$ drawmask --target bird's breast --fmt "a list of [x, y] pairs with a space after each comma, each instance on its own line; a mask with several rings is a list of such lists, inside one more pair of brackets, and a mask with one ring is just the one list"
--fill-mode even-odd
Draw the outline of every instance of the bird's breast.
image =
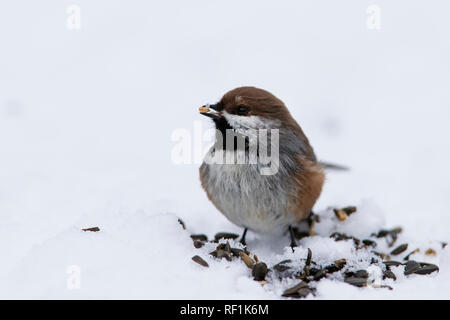
[[235, 224], [252, 230], [258, 232], [275, 234], [280, 233], [285, 231], [288, 225], [295, 222], [295, 215], [290, 210], [289, 206], [292, 187], [289, 183], [288, 179], [283, 179], [281, 173], [269, 176], [261, 175], [259, 168], [256, 164], [211, 164], [203, 163], [200, 169], [200, 174], [203, 187], [207, 193], [209, 198], [214, 204], [229, 220]]

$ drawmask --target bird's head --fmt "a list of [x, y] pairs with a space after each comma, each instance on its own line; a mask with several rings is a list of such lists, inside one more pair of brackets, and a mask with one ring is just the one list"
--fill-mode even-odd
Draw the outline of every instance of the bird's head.
[[239, 131], [266, 129], [293, 128], [297, 128], [297, 124], [282, 101], [267, 91], [253, 87], [239, 87], [226, 93], [218, 103], [206, 105], [200, 108], [200, 113], [208, 117], [212, 118], [218, 130], [223, 131], [227, 129], [233, 129]]

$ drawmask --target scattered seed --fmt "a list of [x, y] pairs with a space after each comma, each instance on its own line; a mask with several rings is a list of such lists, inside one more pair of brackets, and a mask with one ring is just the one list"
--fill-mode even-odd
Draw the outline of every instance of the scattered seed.
[[367, 246], [370, 246], [374, 248], [378, 245], [377, 244], [375, 241], [367, 239], [363, 239], [365, 240], [362, 240], [362, 243]]
[[337, 260], [332, 264], [324, 268], [326, 269], [328, 273], [333, 273], [341, 270], [345, 267], [346, 263], [346, 259], [339, 259], [341, 260]]
[[239, 236], [239, 235], [232, 233], [220, 232], [222, 233], [217, 233], [215, 236], [215, 241], [219, 241], [220, 239], [224, 239], [229, 240], [229, 239], [233, 240], [238, 238]]
[[304, 298], [313, 293], [312, 289], [310, 288], [306, 282], [302, 281], [300, 283], [295, 286], [284, 291], [282, 295], [283, 297], [300, 298]]
[[193, 243], [194, 247], [198, 249], [204, 246], [204, 243], [203, 242], [198, 240], [194, 240]]
[[[269, 272], [273, 270], [279, 279], [287, 278], [303, 280], [295, 286], [284, 291], [283, 297], [302, 298], [314, 293], [315, 289], [310, 287], [308, 283], [326, 278], [328, 274], [336, 273], [340, 271], [344, 278], [344, 282], [357, 287], [371, 286], [375, 288], [384, 288], [392, 290], [390, 286], [369, 283], [369, 273], [365, 270], [359, 270], [351, 272], [343, 271], [347, 264], [346, 259], [339, 259], [324, 267], [315, 263], [312, 259], [312, 252], [309, 247], [307, 253], [303, 270], [296, 270], [291, 264], [293, 260], [284, 260], [275, 265], [269, 270], [266, 264], [259, 261], [258, 257], [250, 252], [245, 248], [232, 248], [228, 240], [218, 244], [215, 250], [209, 254], [220, 259], [224, 258], [231, 262], [234, 256], [240, 258], [252, 272], [252, 277], [262, 285], [267, 284], [266, 277]], [[381, 252], [373, 251], [378, 244], [375, 238], [361, 240], [353, 236], [342, 233], [336, 232], [329, 236], [337, 241], [353, 240], [356, 250], [372, 248], [371, 252], [383, 260], [372, 257], [370, 265], [378, 265], [382, 262], [385, 266], [382, 278], [387, 279], [397, 280], [396, 276], [390, 267], [404, 265], [404, 275], [414, 274], [425, 275], [440, 271], [437, 265], [409, 260], [410, 256], [417, 253], [419, 249], [412, 251], [403, 259], [407, 262], [391, 261], [390, 255], [398, 256], [408, 249], [408, 243], [400, 244], [392, 250], [389, 255]], [[393, 247], [403, 229], [395, 228], [388, 230], [381, 230], [371, 236], [378, 238], [385, 238], [389, 247]], [[301, 231], [297, 228], [293, 228], [295, 238], [300, 239], [313, 234], [314, 223], [319, 221], [319, 217], [311, 213], [307, 220], [309, 227], [309, 232]], [[335, 215], [340, 221], [344, 221], [352, 214], [357, 211], [356, 207], [348, 207], [341, 209], [333, 209]], [[191, 236], [195, 248], [202, 248], [208, 240], [207, 236], [203, 234], [192, 234]], [[222, 232], [215, 235], [213, 240], [218, 243], [220, 239], [237, 239], [240, 235]], [[199, 256], [193, 256], [192, 260], [205, 267], [209, 267], [208, 263]], [[425, 251], [425, 255], [437, 256], [437, 250], [430, 248]], [[83, 231], [101, 231], [98, 227], [83, 229]], [[443, 249], [448, 243], [441, 242]], [[179, 219], [180, 224], [185, 228], [184, 223]], [[305, 230], [306, 225], [299, 226]]]
[[252, 269], [252, 275], [254, 278], [254, 280], [259, 281], [265, 280], [265, 278], [268, 272], [267, 266], [265, 263], [261, 262], [259, 262], [254, 265]]
[[245, 253], [242, 249], [236, 248], [231, 248], [230, 250], [232, 255], [236, 257], [240, 257], [240, 253], [242, 252]]
[[347, 213], [345, 211], [338, 209], [333, 209], [333, 210], [335, 214], [335, 215], [339, 221], [345, 221], [347, 218]]
[[272, 269], [277, 272], [279, 272], [281, 273], [290, 269], [291, 267], [286, 265], [292, 262], [292, 260], [287, 259], [289, 260], [284, 260], [273, 266]]
[[100, 231], [100, 228], [98, 227], [90, 227], [92, 228], [88, 228], [82, 229], [82, 231], [89, 232], [96, 232]]
[[367, 286], [367, 278], [360, 278], [352, 276], [344, 278], [344, 282], [345, 282], [349, 284], [354, 286], [361, 287]]
[[321, 279], [326, 277], [327, 273], [327, 270], [325, 269], [320, 269], [319, 271], [314, 274], [313, 279], [313, 280], [317, 281]]
[[371, 284], [371, 287], [376, 288], [382, 289], [386, 289], [393, 290], [393, 288], [391, 286], [385, 285]]
[[420, 269], [422, 269], [421, 268], [420, 264], [415, 261], [411, 260], [412, 261], [408, 261], [405, 265], [404, 275], [409, 275], [414, 273]]
[[448, 244], [449, 243], [443, 242], [441, 243], [442, 249], [445, 249]]
[[408, 244], [404, 243], [406, 244], [399, 245], [398, 247], [391, 251], [391, 255], [400, 255], [398, 254], [402, 253], [407, 250], [408, 246]]
[[313, 276], [313, 277], [321, 271], [322, 270], [314, 267], [313, 267], [309, 269], [309, 274]]
[[204, 267], [209, 267], [208, 263], [203, 259], [200, 256], [196, 255], [192, 257], [192, 260], [197, 263]]
[[184, 221], [182, 219], [178, 218], [178, 221], [180, 225], [181, 225], [184, 230], [186, 230], [186, 227]]
[[203, 234], [193, 234], [190, 236], [192, 240], [197, 240], [205, 242], [209, 241], [208, 240], [207, 236]]
[[231, 253], [222, 249], [218, 249], [217, 251], [216, 249], [216, 257], [219, 258], [224, 258], [228, 261], [232, 261], [232, 257]]
[[385, 229], [380, 230], [376, 236], [377, 238], [381, 238], [385, 237], [389, 235], [397, 235], [402, 232], [402, 228], [400, 227], [395, 228], [390, 230], [383, 230]]
[[363, 278], [367, 279], [369, 276], [368, 272], [365, 270], [359, 270], [355, 272], [355, 277], [359, 278]]
[[335, 241], [349, 240], [353, 240], [355, 245], [355, 246], [359, 246], [360, 242], [362, 241], [358, 239], [358, 238], [346, 235], [346, 234], [336, 232], [329, 236], [334, 239], [335, 239]]
[[255, 261], [248, 256], [245, 252], [241, 251], [239, 254], [239, 256], [244, 262], [248, 268], [252, 269], [255, 264]]
[[421, 263], [420, 264], [420, 269], [414, 272], [415, 274], [424, 275], [430, 274], [436, 271], [439, 271], [439, 267], [433, 264]]
[[349, 216], [357, 211], [357, 207], [355, 206], [349, 206], [342, 209], [348, 216]]
[[225, 243], [219, 243], [216, 248], [216, 250], [220, 250], [218, 249], [224, 250], [225, 248]]
[[397, 278], [393, 272], [389, 269], [388, 269], [383, 272], [383, 280], [387, 278], [392, 279], [395, 281], [396, 279], [397, 281]]
[[397, 261], [392, 260], [390, 261], [383, 261], [383, 262], [388, 268], [392, 266], [397, 266], [402, 265], [402, 263]]
[[228, 241], [227, 241], [225, 245], [224, 250], [229, 253], [231, 253], [231, 247]]
[[381, 238], [386, 237], [389, 233], [389, 231], [387, 230], [380, 230], [376, 235], [377, 238]]

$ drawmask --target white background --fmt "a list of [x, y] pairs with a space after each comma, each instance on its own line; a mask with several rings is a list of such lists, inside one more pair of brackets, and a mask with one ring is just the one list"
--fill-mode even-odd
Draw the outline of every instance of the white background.
[[[320, 159], [348, 165], [352, 170], [346, 173], [330, 173], [316, 211], [331, 206], [358, 204], [367, 199], [380, 208], [388, 226], [402, 225], [410, 239], [417, 241], [449, 240], [450, 214], [450, 142], [450, 65], [449, 8], [447, 1], [373, 1], [166, 1], [30, 1], [4, 1], [0, 6], [0, 284], [0, 297], [63, 298], [226, 298], [279, 297], [268, 290], [241, 284], [248, 272], [236, 266], [227, 271], [220, 264], [207, 276], [188, 259], [195, 254], [187, 234], [179, 231], [174, 216], [182, 217], [190, 231], [213, 235], [219, 231], [238, 231], [209, 203], [198, 181], [198, 164], [176, 165], [171, 161], [172, 132], [182, 127], [193, 131], [194, 121], [201, 121], [205, 129], [212, 126], [196, 112], [202, 104], [216, 102], [226, 91], [245, 84], [267, 89], [283, 100], [304, 130]], [[436, 279], [420, 278], [425, 288], [414, 292], [400, 288], [388, 297], [448, 297], [450, 258]], [[80, 264], [82, 277], [80, 290], [66, 289], [66, 267]], [[67, 7], [74, 4], [81, 7], [81, 30], [66, 29]], [[368, 5], [381, 7], [381, 30], [369, 30], [366, 25]], [[331, 298], [346, 296], [324, 288], [320, 297]], [[98, 226], [103, 230], [97, 234], [81, 233], [80, 228]], [[345, 291], [349, 297], [373, 297], [368, 292]], [[249, 233], [250, 244], [258, 243], [258, 236]], [[212, 284], [215, 271], [224, 276]]]

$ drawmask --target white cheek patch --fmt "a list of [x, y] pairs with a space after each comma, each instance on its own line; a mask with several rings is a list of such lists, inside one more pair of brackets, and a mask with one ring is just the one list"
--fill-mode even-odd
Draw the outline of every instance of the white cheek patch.
[[242, 130], [249, 129], [265, 129], [278, 128], [281, 126], [281, 122], [278, 120], [272, 120], [264, 119], [258, 116], [243, 116], [230, 114], [224, 110], [223, 115], [230, 125], [232, 127], [237, 130], [242, 129]]

